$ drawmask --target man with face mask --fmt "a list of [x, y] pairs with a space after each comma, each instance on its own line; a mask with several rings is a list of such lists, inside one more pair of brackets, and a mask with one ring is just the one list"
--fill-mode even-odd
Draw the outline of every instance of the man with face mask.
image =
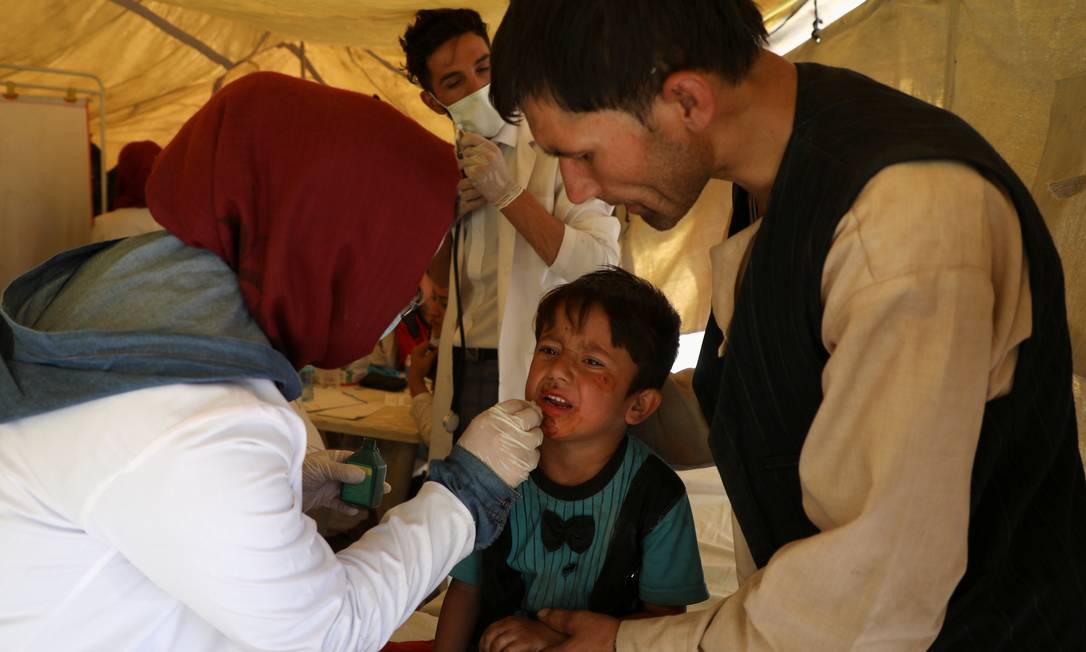
[[440, 345], [431, 442], [431, 458], [441, 458], [474, 415], [501, 400], [522, 395], [533, 346], [531, 318], [538, 300], [547, 289], [574, 279], [605, 264], [617, 264], [620, 224], [611, 214], [611, 206], [595, 198], [576, 204], [567, 197], [556, 159], [536, 150], [528, 126], [506, 124], [490, 103], [490, 43], [486, 25], [474, 10], [420, 10], [401, 40], [409, 76], [422, 88], [420, 99], [435, 112], [449, 116], [455, 126], [462, 178], [459, 186], [460, 218], [430, 268], [436, 284], [450, 288], [450, 302]]

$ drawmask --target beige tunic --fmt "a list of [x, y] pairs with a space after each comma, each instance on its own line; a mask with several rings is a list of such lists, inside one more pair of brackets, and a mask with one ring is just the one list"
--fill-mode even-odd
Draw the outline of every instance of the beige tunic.
[[[1031, 302], [1017, 216], [1012, 204], [1001, 191], [966, 166], [939, 161], [896, 165], [882, 171], [870, 181], [839, 224], [823, 270], [823, 342], [830, 356], [822, 375], [824, 398], [804, 443], [799, 467], [804, 509], [821, 533], [783, 546], [764, 567], [743, 580], [737, 592], [710, 610], [672, 617], [623, 622], [618, 633], [618, 650], [925, 650], [940, 630], [948, 600], [966, 567], [971, 472], [986, 401], [1010, 392], [1018, 345], [1031, 333]], [[759, 224], [755, 224], [714, 249], [714, 312], [724, 332], [732, 314], [734, 285], [739, 263]], [[744, 546], [736, 544], [739, 569], [752, 568]]]

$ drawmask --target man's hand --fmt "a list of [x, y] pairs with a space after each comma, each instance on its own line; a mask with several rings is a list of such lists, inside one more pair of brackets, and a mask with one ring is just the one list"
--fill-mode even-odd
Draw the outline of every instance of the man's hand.
[[543, 439], [541, 428], [542, 414], [539, 407], [527, 401], [510, 399], [492, 407], [479, 415], [469, 424], [457, 445], [469, 452], [490, 469], [510, 488], [515, 488], [526, 480], [539, 461], [539, 447]]
[[486, 204], [486, 199], [475, 187], [470, 178], [462, 178], [458, 184], [459, 202], [458, 219], [462, 219], [474, 211]]
[[489, 626], [480, 639], [479, 652], [539, 652], [566, 641], [566, 636], [555, 631], [543, 623], [516, 616], [510, 616], [496, 622]]
[[559, 609], [544, 609], [537, 612], [541, 622], [558, 633], [568, 637], [563, 643], [547, 648], [548, 652], [614, 652], [616, 648], [616, 640], [620, 621], [612, 617], [589, 611], [574, 611]]
[[436, 359], [437, 348], [428, 342], [423, 342], [414, 347], [409, 355], [410, 363], [407, 373], [408, 386], [412, 397], [427, 391], [424, 379], [431, 369]]
[[486, 200], [500, 210], [504, 208], [525, 190], [517, 184], [507, 166], [503, 155], [498, 145], [477, 134], [466, 132], [461, 136], [460, 144], [463, 155], [461, 162], [462, 169], [467, 178]]

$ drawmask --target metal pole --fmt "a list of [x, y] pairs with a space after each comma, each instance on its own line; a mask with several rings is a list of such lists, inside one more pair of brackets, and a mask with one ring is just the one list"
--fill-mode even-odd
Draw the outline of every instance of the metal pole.
[[[94, 80], [99, 89], [97, 93], [99, 100], [100, 154], [100, 212], [106, 212], [108, 195], [106, 165], [106, 113], [105, 88], [103, 83], [99, 77], [90, 73], [61, 69], [0, 63], [0, 67], [17, 71], [71, 76], [88, 78]], [[80, 92], [95, 93], [92, 91], [84, 91], [75, 89]], [[34, 87], [33, 85], [24, 84], [28, 87]]]

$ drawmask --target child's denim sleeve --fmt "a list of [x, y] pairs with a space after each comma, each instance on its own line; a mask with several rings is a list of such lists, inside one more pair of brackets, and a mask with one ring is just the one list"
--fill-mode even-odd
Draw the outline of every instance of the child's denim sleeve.
[[645, 602], [661, 605], [689, 605], [708, 599], [708, 592], [705, 584], [693, 519], [688, 497], [684, 494], [643, 540], [642, 572], [640, 578], [640, 598]]

